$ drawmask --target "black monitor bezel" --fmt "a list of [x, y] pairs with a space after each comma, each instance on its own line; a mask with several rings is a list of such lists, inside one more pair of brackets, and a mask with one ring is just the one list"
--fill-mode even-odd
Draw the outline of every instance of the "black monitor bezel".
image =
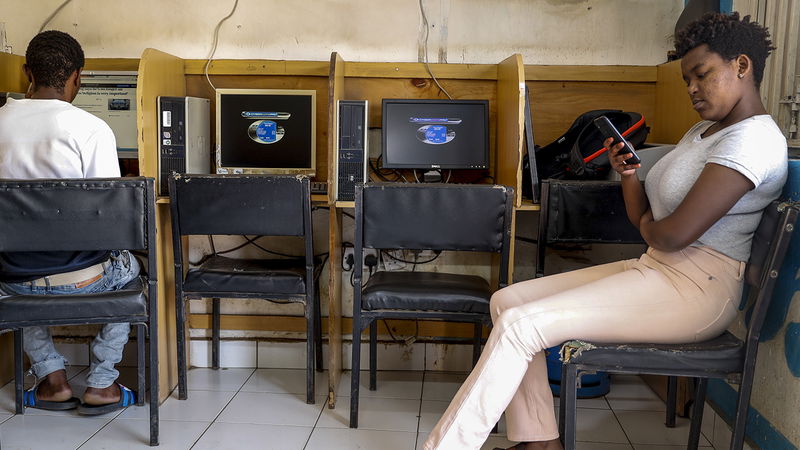
[[[382, 131], [381, 142], [382, 162], [381, 167], [391, 169], [424, 169], [429, 170], [433, 169], [478, 170], [485, 170], [489, 169], [490, 140], [489, 123], [489, 101], [481, 99], [461, 99], [457, 100], [441, 99], [388, 99], [384, 98], [382, 101], [382, 114], [381, 121]], [[427, 166], [416, 164], [405, 164], [393, 163], [387, 159], [386, 151], [387, 147], [387, 135], [384, 131], [387, 125], [386, 116], [387, 106], [391, 104], [478, 104], [483, 106], [484, 119], [486, 124], [486, 128], [483, 160], [485, 164], [484, 167], [467, 167], [461, 164], [432, 164]]]

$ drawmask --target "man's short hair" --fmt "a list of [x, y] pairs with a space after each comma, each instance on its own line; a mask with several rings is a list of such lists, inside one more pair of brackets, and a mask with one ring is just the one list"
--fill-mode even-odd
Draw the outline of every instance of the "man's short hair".
[[62, 92], [67, 80], [72, 73], [84, 66], [85, 60], [83, 51], [79, 43], [73, 37], [66, 33], [54, 30], [49, 30], [37, 34], [30, 42], [26, 51], [26, 63], [30, 70], [37, 86], [54, 88]]

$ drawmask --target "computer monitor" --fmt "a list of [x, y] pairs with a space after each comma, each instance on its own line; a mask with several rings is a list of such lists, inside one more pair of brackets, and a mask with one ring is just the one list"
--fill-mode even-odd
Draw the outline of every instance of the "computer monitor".
[[137, 159], [138, 138], [137, 133], [136, 101], [137, 71], [83, 71], [81, 75], [81, 85], [73, 105], [93, 114], [106, 122], [114, 133], [117, 146], [118, 157], [122, 159]]
[[248, 173], [293, 174], [315, 175], [316, 139], [316, 90], [235, 89], [216, 89], [216, 172], [223, 174]]
[[384, 99], [382, 103], [382, 135], [383, 167], [398, 169], [488, 169], [489, 162], [488, 100], [438, 100]]

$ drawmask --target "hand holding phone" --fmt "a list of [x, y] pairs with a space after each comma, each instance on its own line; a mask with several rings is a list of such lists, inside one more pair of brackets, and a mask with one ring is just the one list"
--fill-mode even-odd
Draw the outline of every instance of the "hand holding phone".
[[640, 164], [641, 160], [640, 159], [629, 142], [625, 140], [621, 134], [606, 116], [600, 116], [593, 121], [595, 126], [596, 126], [605, 138], [613, 138], [612, 147], [621, 142], [625, 144], [619, 152], [621, 154], [631, 154], [630, 158], [625, 160], [625, 164]]

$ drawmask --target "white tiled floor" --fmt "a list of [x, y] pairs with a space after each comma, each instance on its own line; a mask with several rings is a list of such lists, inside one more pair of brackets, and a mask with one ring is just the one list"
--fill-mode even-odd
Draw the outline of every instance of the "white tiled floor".
[[[368, 391], [368, 372], [361, 373], [360, 426], [357, 430], [348, 428], [350, 373], [342, 377], [337, 407], [332, 410], [325, 407], [327, 379], [325, 373], [317, 376], [317, 401], [315, 405], [305, 404], [305, 374], [303, 369], [263, 369], [232, 368], [219, 370], [195, 369], [189, 371], [189, 400], [178, 401], [176, 391], [160, 408], [160, 437], [162, 449], [303, 449], [316, 450], [347, 449], [413, 450], [420, 447], [465, 377], [458, 373], [395, 371], [378, 373], [378, 391]], [[579, 450], [676, 450], [685, 448], [689, 421], [680, 418], [675, 429], [664, 428], [664, 405], [637, 376], [617, 376], [612, 379], [612, 391], [604, 398], [580, 400], [578, 423]], [[0, 388], [0, 444], [3, 450], [28, 449], [122, 449], [148, 448], [148, 409], [138, 407], [96, 418], [79, 417], [75, 412], [51, 412], [29, 409], [24, 416], [13, 416], [13, 384]], [[726, 447], [731, 433], [713, 411], [706, 413], [701, 446], [707, 450]], [[490, 436], [483, 448], [507, 447], [513, 444], [504, 437], [502, 420], [499, 433]], [[81, 392], [86, 370], [70, 368], [69, 374], [77, 392]], [[129, 370], [123, 370], [122, 379], [132, 385], [134, 380]]]

